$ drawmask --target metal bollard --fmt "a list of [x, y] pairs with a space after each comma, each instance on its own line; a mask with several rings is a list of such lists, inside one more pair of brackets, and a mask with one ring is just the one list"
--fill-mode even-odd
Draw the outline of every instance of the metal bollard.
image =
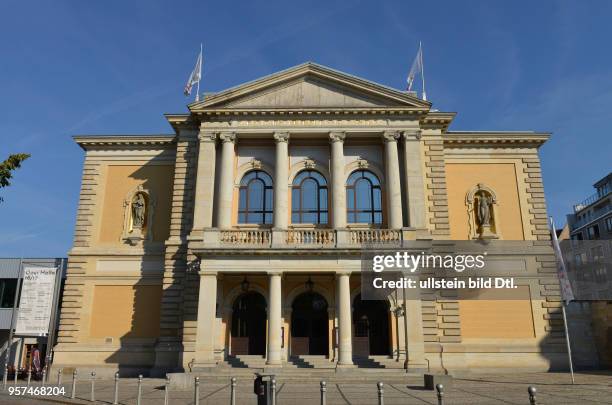
[[276, 381], [277, 380], [273, 379], [271, 381], [271, 405], [276, 405]]
[[46, 370], [47, 369], [43, 368], [42, 373], [41, 386], [45, 386], [46, 374]]
[[96, 374], [95, 371], [92, 371], [91, 374], [91, 389], [90, 402], [95, 402], [95, 378]]
[[443, 405], [444, 401], [443, 399], [444, 395], [444, 386], [441, 384], [436, 384], [435, 389], [436, 387], [438, 401], [438, 405]]
[[75, 399], [76, 389], [76, 382], [77, 372], [75, 369], [73, 372], [72, 389], [71, 395], [71, 399]]
[[194, 403], [195, 405], [199, 405], [199, 377], [195, 377], [194, 384]]
[[384, 388], [383, 390], [384, 385], [382, 382], [378, 382], [377, 384], [378, 398], [378, 405], [384, 405]]
[[167, 376], [166, 375], [164, 394], [164, 405], [169, 405], [169, 392], [170, 378]]
[[144, 376], [140, 375], [138, 377], [138, 386], [137, 401], [137, 405], [141, 405], [142, 387], [142, 381], [143, 377]]
[[27, 383], [27, 387], [30, 387], [31, 382], [31, 378], [32, 374], [31, 371], [31, 367], [29, 367], [28, 370]]
[[320, 396], [321, 400], [320, 401], [320, 405], [326, 405], [326, 392], [327, 390], [325, 381], [321, 381], [320, 384]]
[[118, 404], [119, 388], [119, 374], [117, 371], [114, 376], [114, 394], [113, 405], [117, 405]]
[[62, 380], [62, 375], [63, 369], [60, 368], [57, 373], [57, 385], [60, 386], [61, 386]]
[[236, 381], [237, 381], [235, 377], [233, 377], [231, 378], [230, 389], [230, 405], [236, 405]]
[[7, 383], [8, 369], [8, 365], [6, 362], [4, 366], [3, 381], [3, 390], [6, 390]]
[[537, 405], [536, 402], [536, 393], [537, 391], [535, 387], [533, 386], [529, 386], [528, 389], [530, 405]]

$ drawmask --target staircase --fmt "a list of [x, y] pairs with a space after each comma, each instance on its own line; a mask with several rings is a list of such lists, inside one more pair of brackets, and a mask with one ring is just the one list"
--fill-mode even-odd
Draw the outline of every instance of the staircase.
[[290, 356], [289, 360], [283, 367], [289, 368], [312, 369], [335, 369], [336, 367], [335, 363], [329, 360], [326, 356], [308, 355], [299, 355], [295, 356]]

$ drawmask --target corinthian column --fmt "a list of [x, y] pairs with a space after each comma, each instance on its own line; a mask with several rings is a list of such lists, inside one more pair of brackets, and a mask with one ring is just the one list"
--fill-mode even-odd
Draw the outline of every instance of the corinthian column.
[[213, 132], [208, 132], [201, 129], [199, 135], [199, 149], [196, 179], [194, 217], [193, 229], [200, 229], [212, 227], [213, 210], [214, 187], [216, 156], [215, 145], [217, 134]]
[[282, 347], [281, 334], [282, 325], [281, 316], [281, 273], [270, 273], [269, 276], [268, 323], [268, 334], [267, 357], [266, 365], [281, 365], [281, 345]]
[[422, 166], [421, 141], [421, 133], [419, 129], [415, 129], [408, 131], [404, 131], [403, 137], [404, 143], [404, 156], [406, 200], [408, 211], [408, 226], [416, 228], [426, 228], [425, 211], [425, 196]]
[[220, 136], [222, 143], [221, 161], [218, 192], [219, 192], [217, 208], [217, 227], [224, 229], [231, 228], [231, 223], [232, 214], [234, 179], [234, 165], [235, 153], [234, 149], [236, 136], [234, 132], [223, 132]]
[[344, 161], [343, 143], [345, 138], [345, 132], [330, 132], [331, 152], [332, 197], [332, 226], [337, 229], [346, 227], [346, 192], [345, 188]]
[[288, 168], [289, 164], [288, 151], [288, 146], [289, 134], [285, 132], [278, 132], [273, 135], [276, 143], [275, 176], [274, 181], [274, 227], [278, 229], [286, 229], [288, 225]]
[[352, 325], [351, 318], [350, 280], [350, 273], [336, 273], [337, 290], [337, 297], [339, 332], [338, 345], [339, 343], [338, 361], [338, 365], [343, 366], [349, 366], [353, 365], [352, 356], [352, 334], [351, 329]]
[[388, 227], [392, 229], [399, 229], [403, 227], [402, 212], [402, 204], [400, 180], [400, 173], [397, 143], [400, 134], [396, 131], [386, 131], [382, 134], [385, 146], [385, 169], [387, 195]]

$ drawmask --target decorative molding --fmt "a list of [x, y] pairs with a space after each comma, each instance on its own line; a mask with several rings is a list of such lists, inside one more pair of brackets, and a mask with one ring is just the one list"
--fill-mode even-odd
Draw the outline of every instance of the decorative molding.
[[150, 135], [142, 136], [120, 135], [90, 136], [86, 135], [73, 136], [74, 141], [84, 150], [97, 149], [108, 147], [116, 148], [152, 146], [169, 146], [176, 143], [176, 135]]
[[258, 169], [256, 170], [262, 169], [263, 165], [261, 161], [257, 159], [253, 158], [254, 159], [250, 160], [248, 164], [250, 165], [251, 169]]
[[329, 133], [330, 142], [334, 143], [335, 142], [344, 142], [344, 141], [346, 137], [346, 133], [343, 131], [333, 131]]
[[402, 132], [402, 134], [405, 140], [411, 140], [415, 139], [417, 140], [421, 140], [422, 136], [422, 131], [419, 129], [413, 129], [409, 130], [406, 130]]
[[198, 135], [198, 138], [200, 142], [212, 142], [214, 143], [218, 137], [218, 135], [216, 132], [206, 131], [202, 131], [202, 129]]
[[316, 165], [316, 162], [313, 160], [309, 158], [307, 158], [302, 162], [305, 169], [315, 169]]
[[367, 160], [360, 157], [356, 161], [357, 167], [360, 169], [368, 169], [370, 166], [369, 162]]
[[443, 139], [445, 146], [454, 147], [452, 146], [474, 145], [481, 146], [515, 144], [525, 146], [538, 147], [545, 143], [550, 138], [550, 134], [546, 133], [524, 132], [484, 132], [480, 133], [474, 132], [449, 132], [444, 135]]

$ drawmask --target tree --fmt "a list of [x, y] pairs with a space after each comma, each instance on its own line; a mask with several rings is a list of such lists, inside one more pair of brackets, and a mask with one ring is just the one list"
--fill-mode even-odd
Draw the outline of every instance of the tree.
[[[0, 165], [0, 188], [6, 187], [10, 185], [10, 181], [9, 181], [12, 177], [12, 171], [19, 168], [24, 160], [30, 157], [30, 154], [22, 154], [17, 154], [11, 155], [4, 161]], [[0, 197], [0, 202], [4, 200]]]

